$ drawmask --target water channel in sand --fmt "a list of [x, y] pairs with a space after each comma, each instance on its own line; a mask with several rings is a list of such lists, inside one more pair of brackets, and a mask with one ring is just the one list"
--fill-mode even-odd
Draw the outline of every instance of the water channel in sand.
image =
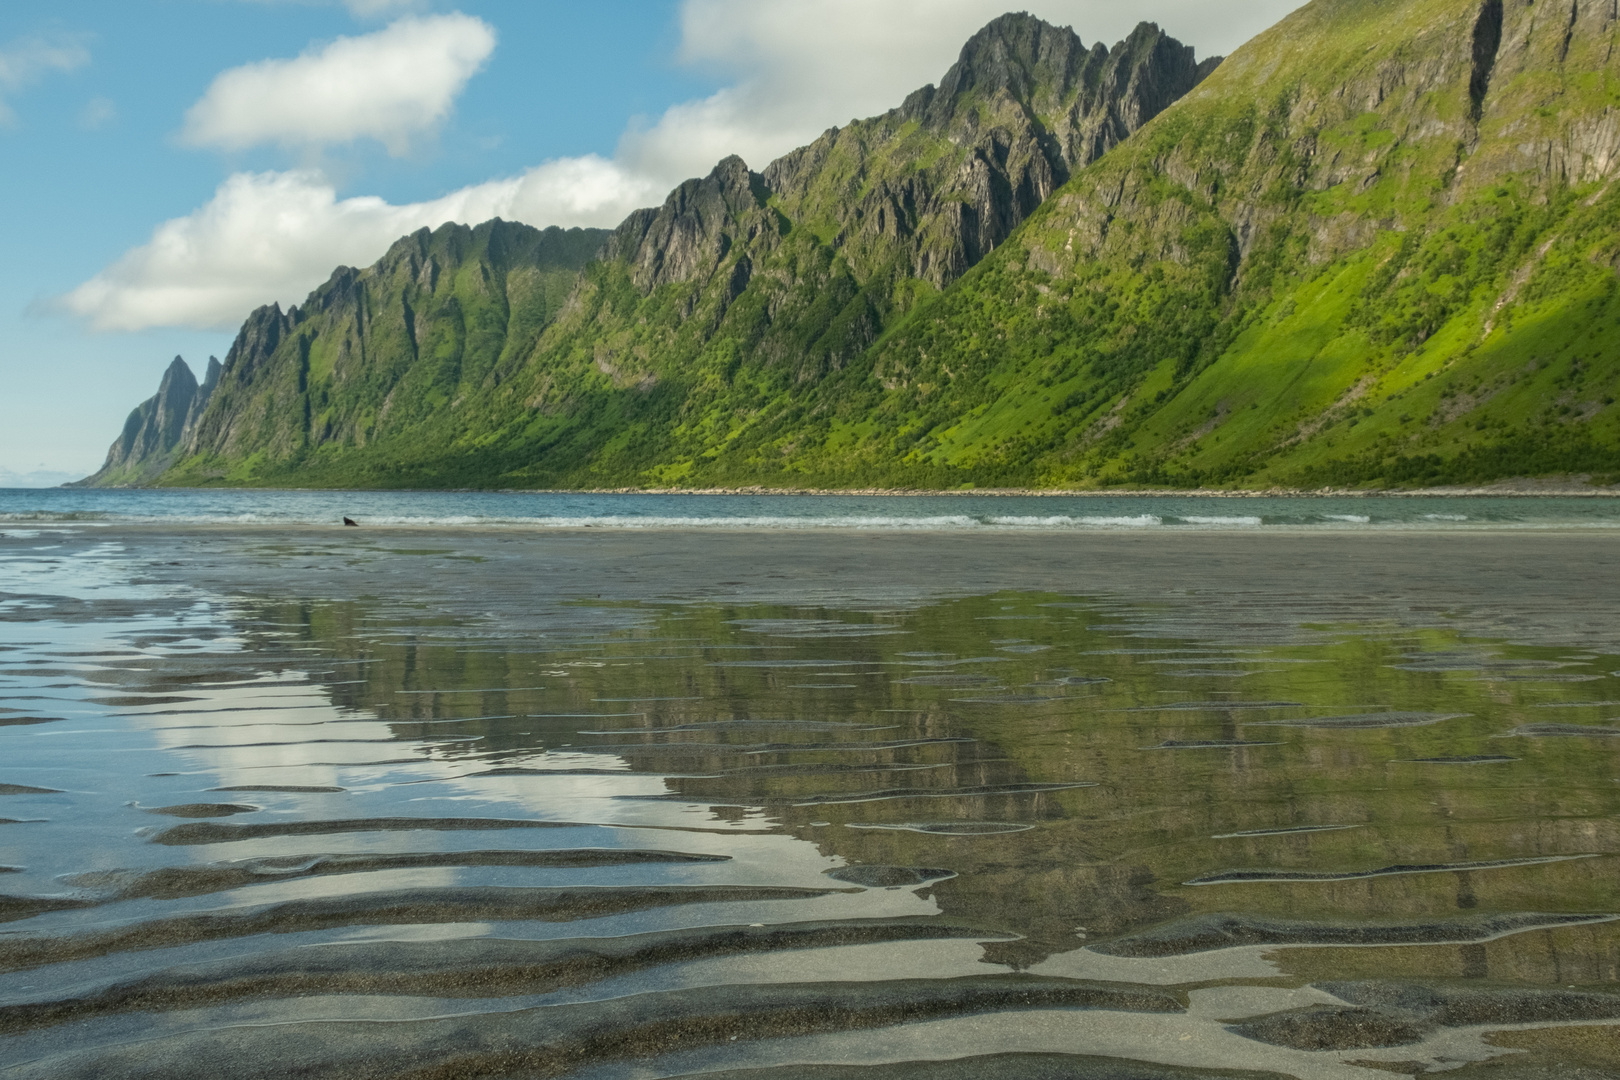
[[[919, 1077], [1367, 1077], [1445, 1069], [1457, 1076], [1620, 1076], [1620, 656], [1611, 641], [1528, 634], [1373, 596], [1298, 593], [1203, 605], [1043, 588], [897, 601], [574, 595], [525, 627], [432, 601], [427, 581], [478, 570], [465, 544], [367, 534], [363, 572], [421, 577], [423, 592], [178, 585], [156, 573], [163, 552], [85, 530], [41, 525], [0, 543], [0, 1069], [16, 1078], [244, 1076]], [[362, 561], [348, 536], [297, 544], [252, 540], [257, 557], [286, 564]]]

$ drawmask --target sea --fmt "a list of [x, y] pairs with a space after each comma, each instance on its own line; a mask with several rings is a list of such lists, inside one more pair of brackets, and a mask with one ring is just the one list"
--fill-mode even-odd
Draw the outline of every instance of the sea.
[[1307, 497], [1137, 496], [915, 495], [613, 494], [434, 491], [137, 490], [0, 489], [0, 526], [7, 523], [336, 524], [345, 516], [371, 526], [500, 526], [525, 528], [963, 530], [1356, 529], [1535, 529], [1610, 528], [1620, 525], [1620, 498], [1558, 497], [1315, 496]]

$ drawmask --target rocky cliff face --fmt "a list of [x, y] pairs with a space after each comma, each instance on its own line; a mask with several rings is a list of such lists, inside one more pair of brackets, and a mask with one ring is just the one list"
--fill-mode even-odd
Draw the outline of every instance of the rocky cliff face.
[[734, 244], [750, 244], [770, 229], [773, 216], [766, 209], [768, 194], [759, 175], [753, 173], [739, 156], [724, 159], [707, 178], [687, 181], [674, 190], [661, 208], [636, 211], [615, 232], [606, 249], [605, 258], [625, 263], [638, 287], [649, 292], [663, 285], [709, 278], [726, 259]]
[[[1199, 84], [1219, 63], [1219, 57], [1197, 62], [1193, 51], [1146, 22], [1110, 50], [1099, 43], [1088, 49], [1074, 32], [1024, 14], [1009, 14], [992, 22], [969, 41], [938, 87], [923, 87], [895, 111], [836, 130], [753, 173], [740, 157], [727, 158], [709, 177], [680, 185], [661, 208], [638, 211], [617, 229], [606, 258], [626, 262], [641, 290], [711, 278], [734, 248], [746, 249], [742, 283], [796, 222], [835, 228], [830, 240], [861, 278], [898, 259], [917, 277], [942, 287], [969, 269], [1000, 243], [1059, 186]], [[738, 281], [728, 278], [726, 288], [740, 292]]]
[[1217, 57], [1198, 63], [1193, 51], [1146, 22], [1110, 50], [1099, 43], [1088, 49], [1074, 32], [1023, 14], [1009, 14], [992, 22], [969, 41], [937, 87], [924, 87], [886, 116], [828, 132], [816, 142], [769, 165], [762, 178], [791, 219], [826, 219], [841, 227], [836, 239], [858, 272], [899, 256], [910, 275], [942, 287], [959, 277], [1002, 242], [1076, 170], [1092, 163], [1197, 85], [1221, 62]]
[[218, 384], [222, 368], [217, 358], [210, 357], [204, 381], [200, 386], [191, 370], [182, 357], [176, 356], [162, 378], [157, 394], [132, 411], [119, 438], [111, 446], [102, 469], [81, 483], [90, 486], [138, 486], [162, 474], [172, 463], [192, 435]]

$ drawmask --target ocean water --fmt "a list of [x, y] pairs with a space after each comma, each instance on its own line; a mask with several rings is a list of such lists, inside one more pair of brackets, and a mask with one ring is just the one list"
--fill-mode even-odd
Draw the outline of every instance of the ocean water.
[[473, 492], [333, 492], [319, 491], [0, 489], [0, 525], [57, 523], [336, 524], [346, 516], [372, 526], [497, 526], [535, 528], [644, 528], [941, 530], [1346, 529], [1612, 528], [1620, 525], [1620, 498], [1500, 497], [1281, 497], [909, 495], [881, 496], [578, 494]]
[[[659, 595], [599, 600], [585, 581], [561, 587], [548, 548], [493, 535], [463, 546], [250, 530], [232, 555], [278, 569], [240, 588], [192, 575], [184, 528], [142, 538], [97, 527], [118, 495], [88, 494], [95, 517], [0, 528], [0, 1075], [26, 1080], [533, 1077], [742, 1080], [1207, 1080], [1219, 1076], [1368, 1080], [1429, 1070], [1457, 1076], [1612, 1076], [1620, 1060], [1620, 630], [1534, 629], [1511, 597], [1481, 610], [1303, 586], [1181, 600], [1023, 591], [845, 604]], [[137, 494], [117, 505], [320, 516], [345, 496]], [[420, 515], [505, 505], [493, 496], [378, 496], [372, 508]], [[563, 504], [618, 519], [672, 504], [626, 498]], [[1151, 517], [1258, 518], [1263, 529], [1269, 516], [1164, 501]], [[349, 567], [356, 589], [307, 578], [304, 566]], [[391, 565], [416, 587], [378, 589]], [[985, 518], [1025, 516], [983, 499]]]

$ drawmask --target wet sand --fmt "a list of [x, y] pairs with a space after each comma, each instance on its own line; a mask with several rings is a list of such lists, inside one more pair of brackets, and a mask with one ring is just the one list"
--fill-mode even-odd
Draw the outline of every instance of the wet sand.
[[145, 580], [251, 595], [351, 599], [366, 596], [433, 604], [451, 612], [525, 621], [578, 601], [634, 602], [656, 600], [879, 606], [1006, 591], [1037, 591], [1200, 606], [1295, 603], [1322, 616], [1375, 603], [1390, 612], [1447, 610], [1550, 640], [1620, 642], [1620, 626], [1609, 616], [1620, 607], [1620, 532], [1606, 531], [1138, 531], [1069, 533], [684, 530], [536, 530], [492, 528], [321, 528], [117, 525], [72, 532], [67, 551], [116, 542]]
[[1560, 531], [779, 532], [115, 525], [4, 530], [0, 551], [0, 851], [0, 1069], [21, 1077], [646, 1077], [1151, 1080], [1263, 1076], [1357, 1080], [1461, 1065], [1465, 1076], [1620, 1076], [1612, 1033], [1620, 1019], [1620, 738], [1620, 533]]

